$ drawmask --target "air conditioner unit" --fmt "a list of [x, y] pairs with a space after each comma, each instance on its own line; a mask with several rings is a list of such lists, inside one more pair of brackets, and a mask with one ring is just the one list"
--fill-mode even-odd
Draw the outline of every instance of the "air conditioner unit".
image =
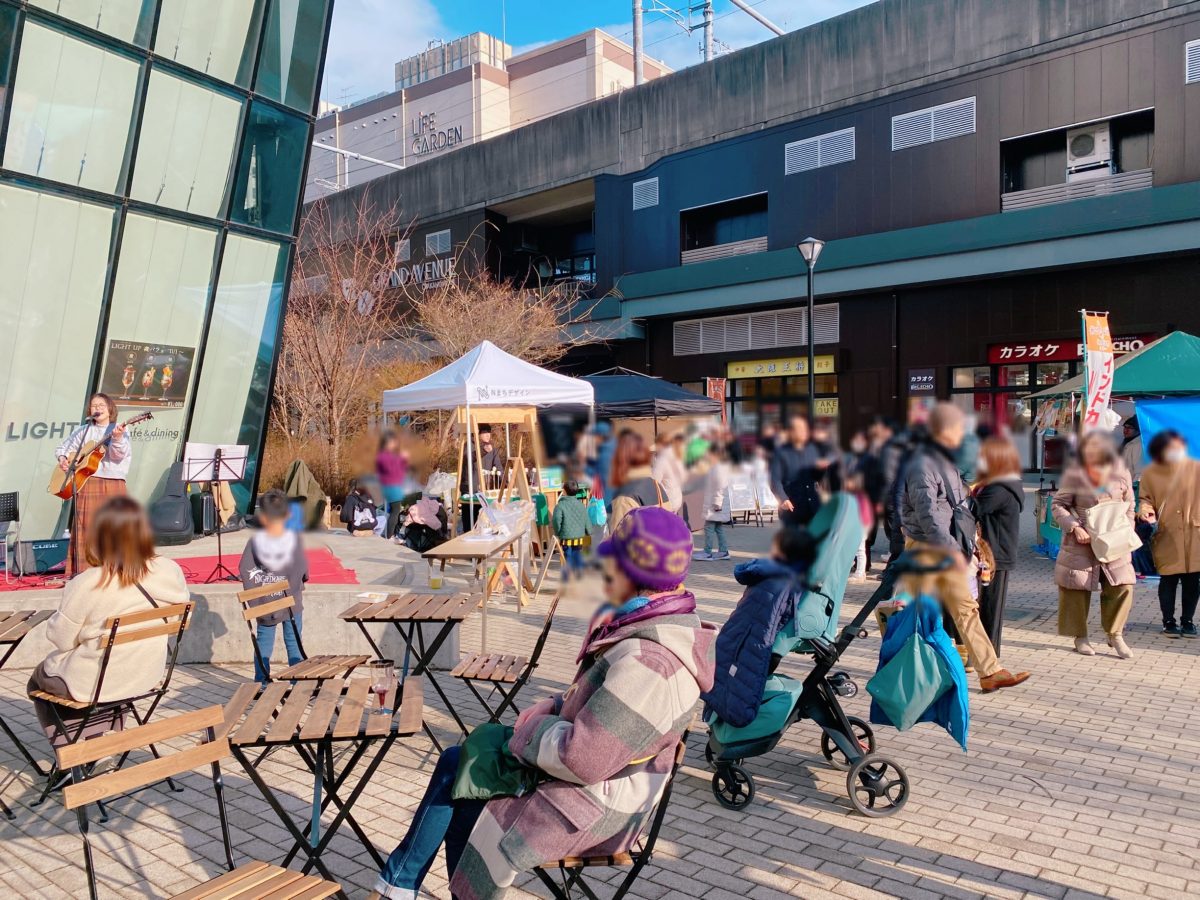
[[1113, 164], [1109, 123], [1105, 122], [1068, 130], [1066, 136], [1067, 162], [1067, 181], [1075, 181], [1098, 177], [1111, 173]]

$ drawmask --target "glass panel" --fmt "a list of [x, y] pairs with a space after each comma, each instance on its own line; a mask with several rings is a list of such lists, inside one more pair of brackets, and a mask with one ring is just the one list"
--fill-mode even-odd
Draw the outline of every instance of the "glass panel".
[[1038, 386], [1049, 386], [1059, 384], [1068, 379], [1070, 375], [1070, 364], [1067, 362], [1039, 363], [1036, 369], [1036, 381]]
[[16, 26], [17, 12], [15, 8], [0, 5], [0, 114], [4, 109], [7, 96], [12, 49]]
[[998, 387], [1028, 387], [1030, 383], [1029, 365], [1008, 365], [999, 367]]
[[817, 374], [814, 381], [817, 395], [825, 394], [830, 395], [836, 395], [838, 390], [838, 376], [835, 374]]
[[3, 164], [9, 169], [103, 192], [116, 193], [121, 187], [140, 67], [137, 62], [27, 20], [24, 30], [14, 86], [11, 117]]
[[30, 0], [30, 6], [44, 9], [98, 31], [140, 46], [146, 46], [152, 25], [155, 4], [155, 0]]
[[124, 226], [103, 353], [101, 388], [117, 396], [119, 407], [151, 409], [155, 420], [135, 433], [134, 452], [138, 456], [130, 472], [129, 492], [146, 502], [158, 493], [167, 470], [176, 459], [181, 443], [186, 404], [201, 336], [218, 231], [130, 212]]
[[4, 438], [0, 443], [0, 466], [5, 490], [20, 491], [22, 528], [29, 539], [53, 536], [63, 503], [46, 491], [56, 448], [80, 420], [91, 377], [91, 366], [115, 220], [114, 209], [0, 183], [0, 271], [7, 273], [0, 281], [0, 397], [4, 397]]
[[738, 379], [733, 382], [736, 387], [736, 396], [741, 397], [752, 397], [757, 395], [758, 391], [758, 382], [754, 379]]
[[327, 0], [272, 0], [267, 20], [256, 86], [258, 93], [308, 114], [312, 111], [326, 19]]
[[155, 39], [155, 53], [222, 80], [245, 87], [249, 83], [260, 18], [256, 0], [221, 0], [215, 3], [210, 0], [168, 0], [163, 4]]
[[767, 378], [760, 381], [760, 388], [761, 396], [766, 397], [780, 397], [783, 393], [783, 378]]
[[991, 386], [991, 371], [988, 366], [976, 367], [956, 368], [952, 370], [952, 389], [971, 389]]
[[222, 214], [236, 145], [242, 104], [237, 100], [157, 69], [151, 73], [130, 195], [135, 199], [216, 218]]
[[279, 233], [291, 234], [300, 190], [309, 126], [304, 119], [284, 113], [261, 102], [251, 102], [243, 149], [235, 186], [234, 201], [229, 215], [232, 220]]
[[[230, 234], [225, 244], [205, 353], [205, 357], [190, 432], [199, 441], [249, 444], [253, 453], [259, 443], [267, 412], [269, 379], [281, 306], [287, 257], [286, 248], [274, 242]], [[251, 457], [244, 483], [233, 487], [243, 510], [249, 497], [249, 486], [253, 481], [257, 460]]]

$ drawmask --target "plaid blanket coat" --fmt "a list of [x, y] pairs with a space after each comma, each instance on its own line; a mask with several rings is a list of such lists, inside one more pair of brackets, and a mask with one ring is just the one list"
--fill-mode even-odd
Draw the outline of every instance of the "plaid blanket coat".
[[701, 691], [710, 689], [713, 681], [715, 629], [698, 620], [692, 595], [684, 593], [665, 598], [609, 627], [598, 629], [586, 640], [579, 671], [564, 696], [544, 699], [519, 726], [509, 744], [515, 755], [553, 777], [528, 795], [492, 800], [486, 805], [450, 884], [456, 900], [484, 900], [501, 896], [519, 873], [568, 856], [607, 855], [626, 850], [637, 837], [669, 778], [677, 743], [690, 722]]

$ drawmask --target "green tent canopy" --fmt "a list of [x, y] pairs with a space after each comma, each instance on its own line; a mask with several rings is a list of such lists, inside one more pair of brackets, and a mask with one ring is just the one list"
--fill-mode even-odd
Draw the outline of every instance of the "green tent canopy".
[[[1116, 358], [1112, 395], [1116, 397], [1161, 396], [1200, 394], [1200, 337], [1176, 330], [1140, 349]], [[1062, 397], [1081, 394], [1084, 389], [1084, 376], [1080, 375], [1031, 395], [1030, 399]]]

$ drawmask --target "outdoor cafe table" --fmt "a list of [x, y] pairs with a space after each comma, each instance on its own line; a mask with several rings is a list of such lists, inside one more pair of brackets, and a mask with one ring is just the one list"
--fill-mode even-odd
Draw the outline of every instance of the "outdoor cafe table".
[[[325, 879], [334, 880], [320, 858], [343, 822], [349, 826], [380, 869], [385, 861], [350, 811], [396, 739], [417, 734], [423, 723], [423, 681], [414, 675], [400, 685], [400, 703], [396, 705], [396, 687], [388, 693], [383, 707], [394, 709], [392, 714], [379, 713], [378, 700], [371, 700], [371, 681], [364, 678], [332, 679], [321, 681], [275, 682], [263, 685], [251, 682], [240, 685], [225, 708], [224, 722], [217, 737], [228, 736], [232, 753], [296, 842], [282, 862], [284, 868], [301, 852], [307, 857], [303, 870], [306, 874], [315, 866]], [[258, 768], [270, 751], [291, 747], [315, 778], [310, 819], [303, 829], [293, 821]], [[373, 746], [376, 751], [347, 795], [341, 795], [357, 765]], [[338, 812], [322, 835], [321, 816], [332, 801]], [[335, 747], [343, 751], [335, 757]]]
[[[519, 606], [524, 606], [527, 601], [526, 590], [533, 590], [533, 584], [527, 573], [523, 547], [526, 532], [522, 531], [514, 535], [486, 535], [473, 531], [455, 537], [423, 553], [422, 557], [427, 561], [431, 577], [435, 561], [440, 563], [440, 572], [443, 576], [448, 561], [463, 560], [474, 563], [475, 581], [483, 580], [483, 613], [481, 625], [481, 652], [487, 653], [487, 616], [488, 604], [495, 586], [506, 570], [512, 578], [517, 590]], [[487, 563], [495, 560], [495, 571], [489, 576], [483, 577], [486, 573], [482, 571]]]
[[[479, 602], [479, 594], [461, 593], [449, 594], [411, 593], [390, 595], [382, 601], [361, 601], [340, 614], [340, 618], [357, 624], [379, 659], [383, 653], [366, 628], [366, 623], [377, 622], [392, 623], [405, 645], [405, 657], [402, 669], [402, 678], [408, 675], [410, 654], [415, 660], [411, 674], [425, 677], [438, 695], [464, 736], [469, 731], [438, 681], [431, 666], [436, 654], [456, 626], [468, 617]], [[427, 642], [422, 626], [440, 626], [435, 636]], [[426, 723], [423, 728], [439, 751], [443, 748]]]
[[[53, 614], [53, 610], [21, 610], [9, 612], [0, 612], [0, 669], [2, 669], [34, 627], [46, 620]], [[0, 715], [0, 727], [7, 735], [33, 769], [41, 776], [48, 775], [3, 718]], [[0, 811], [9, 819], [13, 819], [13, 814], [6, 804], [0, 798]]]

